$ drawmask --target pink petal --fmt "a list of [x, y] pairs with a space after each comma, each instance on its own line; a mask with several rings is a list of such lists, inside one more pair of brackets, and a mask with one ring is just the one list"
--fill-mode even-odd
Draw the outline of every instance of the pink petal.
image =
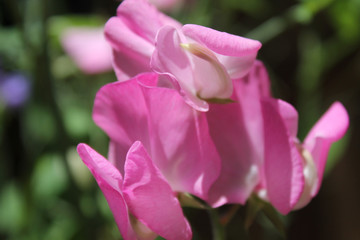
[[210, 187], [218, 176], [220, 169], [220, 158], [209, 134], [207, 121], [205, 115], [195, 110], [184, 102], [183, 98], [174, 90], [163, 88], [144, 88], [144, 94], [148, 105], [149, 117], [152, 121], [152, 146], [151, 151], [154, 161], [170, 183], [173, 189], [180, 192], [189, 192], [203, 199], [207, 199], [207, 193]]
[[298, 114], [295, 108], [291, 105], [283, 101], [279, 101], [279, 102], [277, 105], [277, 109], [289, 134], [289, 137], [295, 139], [296, 139], [297, 135], [298, 125]]
[[[186, 101], [197, 110], [202, 111], [207, 111], [209, 105], [202, 99], [211, 99], [215, 98], [222, 99], [226, 99], [230, 97], [233, 90], [230, 78], [222, 65], [210, 50], [198, 44], [194, 43], [187, 44], [187, 40], [174, 28], [169, 26], [165, 26], [158, 31], [156, 48], [151, 61], [152, 68], [159, 73], [170, 75], [177, 80], [183, 92]], [[188, 52], [184, 52], [186, 48]], [[184, 47], [181, 47], [182, 43]]]
[[159, 12], [155, 7], [151, 5], [145, 0], [124, 0], [119, 6], [117, 10], [117, 17], [112, 17], [107, 23], [105, 27], [105, 34], [107, 39], [110, 43], [114, 51], [114, 66], [116, 74], [119, 80], [123, 81], [136, 75], [143, 72], [148, 72], [150, 69], [150, 58], [154, 50], [155, 38], [158, 30], [165, 25], [170, 25], [179, 28], [181, 27], [180, 23]]
[[349, 117], [346, 110], [343, 105], [339, 102], [334, 102], [331, 106], [327, 111], [320, 119], [311, 130], [305, 139], [303, 144], [306, 149], [311, 153], [318, 171], [318, 182], [315, 188], [313, 189], [312, 196], [315, 196], [320, 188], [323, 175], [328, 153], [333, 142], [337, 141], [343, 137], [348, 128], [349, 124]]
[[253, 65], [253, 68], [250, 72], [251, 75], [252, 73], [254, 77], [252, 78], [256, 79], [258, 85], [259, 93], [261, 97], [271, 97], [271, 85], [269, 77], [266, 69], [264, 65], [261, 61], [257, 60], [256, 59]]
[[196, 95], [197, 96], [203, 99], [228, 99], [232, 96], [233, 89], [231, 80], [225, 68], [219, 61], [216, 55], [212, 51], [200, 44], [196, 43], [190, 43], [182, 45], [189, 53], [190, 61], [192, 62], [192, 66], [194, 79], [194, 84]]
[[295, 205], [298, 201], [302, 193], [304, 186], [303, 165], [301, 156], [295, 144], [295, 139], [290, 134], [285, 119], [283, 119], [281, 115], [286, 109], [291, 112], [287, 115], [292, 115], [292, 108], [285, 105], [289, 105], [281, 100], [269, 99], [262, 101], [262, 108], [264, 120], [265, 144], [265, 156], [264, 169], [266, 181], [267, 196], [274, 207], [283, 214], [287, 214]]
[[210, 201], [213, 206], [218, 206], [227, 203], [240, 203], [244, 204], [258, 182], [259, 181], [260, 167], [263, 161], [263, 121], [261, 113], [260, 97], [263, 93], [264, 87], [262, 84], [265, 80], [266, 75], [263, 74], [264, 68], [262, 64], [255, 64], [248, 76], [242, 79], [233, 81], [234, 89], [234, 94], [232, 99], [236, 102], [227, 104], [211, 104], [209, 112], [207, 112], [210, 133], [222, 160], [222, 164], [221, 175], [212, 188], [211, 193]]
[[225, 67], [232, 78], [239, 78], [245, 76], [249, 71], [256, 57], [258, 51], [261, 47], [261, 43], [257, 41], [229, 34], [224, 32], [220, 32], [212, 29], [197, 25], [188, 24], [183, 26], [182, 30], [186, 36], [204, 45], [211, 50], [218, 54], [218, 57], [220, 61]]
[[126, 25], [125, 21], [118, 17], [113, 17], [105, 24], [105, 34], [106, 38], [109, 42], [113, 49], [114, 59], [114, 67], [119, 81], [126, 80], [130, 77], [132, 77], [141, 72], [145, 72], [150, 70], [150, 57], [153, 52], [154, 48], [153, 43], [145, 39], [140, 36]]
[[153, 70], [159, 73], [163, 73], [168, 75], [177, 80], [182, 90], [181, 92], [184, 96], [186, 101], [192, 106], [196, 109], [206, 111], [208, 108], [208, 104], [204, 101], [196, 97], [196, 92], [194, 79], [192, 65], [183, 49], [182, 49], [180, 44], [186, 40], [182, 39], [181, 41], [181, 37], [175, 28], [168, 26], [164, 26], [158, 33], [156, 40], [156, 46], [155, 50], [151, 59], [151, 66]]
[[92, 28], [78, 27], [74, 27], [65, 30], [61, 37], [61, 42], [65, 50], [83, 72], [89, 74], [95, 74], [110, 71], [112, 67], [112, 56], [111, 49], [109, 45], [105, 40], [102, 28]]
[[112, 164], [90, 147], [85, 144], [79, 144], [77, 148], [79, 154], [81, 158], [86, 165], [94, 176], [106, 199], [114, 216], [115, 220], [120, 231], [124, 239], [133, 240], [137, 239], [131, 225], [128, 212], [128, 207], [124, 199], [122, 192], [122, 177], [120, 173]]
[[145, 149], [140, 142], [135, 142], [130, 149], [126, 159], [125, 168], [124, 191], [124, 197], [129, 206], [129, 208], [134, 216], [153, 231], [166, 239], [173, 240], [191, 239], [192, 233], [189, 224], [183, 214], [179, 202], [170, 186], [157, 167], [153, 163]]
[[[135, 77], [135, 79], [123, 82], [117, 82], [108, 84], [101, 88], [97, 94], [95, 100], [93, 112], [93, 118], [96, 124], [99, 126], [109, 135], [110, 139], [116, 143], [117, 162], [115, 164], [123, 174], [124, 161], [127, 151], [134, 141], [138, 140], [142, 142], [147, 146], [150, 146], [149, 125], [148, 113], [142, 90], [140, 88]], [[139, 78], [146, 78], [150, 82], [157, 82], [157, 74], [146, 74], [138, 77]]]
[[119, 82], [107, 85], [100, 90], [96, 97], [93, 116], [96, 123], [108, 134], [112, 141], [116, 143], [116, 153], [119, 157], [118, 163], [114, 164], [123, 172], [121, 168], [127, 150], [133, 142], [138, 140], [142, 142], [157, 166], [165, 176], [175, 191], [188, 192], [202, 198], [206, 199], [208, 190], [219, 174], [220, 160], [209, 134], [205, 116], [196, 111], [186, 103], [176, 90], [172, 89], [155, 87], [157, 80], [157, 74], [144, 74], [125, 82]]

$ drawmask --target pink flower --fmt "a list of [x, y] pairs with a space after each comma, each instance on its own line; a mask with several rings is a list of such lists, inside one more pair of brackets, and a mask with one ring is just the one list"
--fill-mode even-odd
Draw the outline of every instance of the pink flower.
[[112, 54], [111, 49], [109, 45], [106, 41], [104, 37], [103, 28], [97, 28], [73, 27], [65, 30], [61, 38], [61, 42], [65, 50], [73, 60], [76, 64], [84, 73], [91, 74], [95, 74], [104, 72], [112, 70]]
[[136, 141], [141, 141], [154, 163], [165, 177], [174, 191], [190, 193], [206, 201], [210, 187], [219, 176], [220, 168], [220, 159], [210, 135], [205, 115], [198, 112], [188, 105], [175, 89], [157, 87], [158, 75], [154, 73], [147, 73], [124, 82], [117, 82], [109, 84], [100, 89], [95, 100], [93, 116], [95, 122], [109, 135], [111, 141], [109, 159], [123, 174], [125, 156], [130, 146]]
[[231, 98], [233, 102], [228, 104], [218, 104], [212, 103], [209, 112], [200, 112], [188, 105], [178, 91], [157, 86], [162, 76], [154, 73], [140, 75], [128, 81], [109, 84], [101, 89], [96, 97], [93, 116], [95, 121], [109, 136], [111, 140], [109, 160], [122, 172], [126, 153], [131, 144], [135, 141], [141, 141], [149, 153], [155, 164], [160, 170], [168, 181], [174, 191], [190, 193], [208, 202], [215, 207], [228, 203], [245, 203], [259, 181], [261, 165], [263, 161], [263, 133], [260, 96], [269, 96], [269, 83], [265, 69], [260, 62], [256, 62], [247, 76], [237, 80], [233, 80], [234, 88], [234, 93]]
[[181, 240], [184, 239], [191, 239], [192, 234], [190, 226], [183, 214], [179, 202], [167, 181], [153, 162], [140, 142], [135, 142], [130, 148], [127, 154], [124, 166], [124, 172], [122, 175], [117, 168], [94, 150], [85, 144], [79, 144], [78, 151], [80, 156], [92, 173], [106, 198], [113, 213], [114, 217], [122, 236], [125, 240], [148, 239], [154, 239], [157, 234], [167, 239]]
[[315, 125], [307, 136], [302, 145], [296, 137], [298, 116], [296, 110], [289, 104], [280, 100], [272, 99], [264, 99], [262, 102], [262, 108], [264, 120], [265, 154], [265, 158], [263, 170], [263, 181], [260, 190], [260, 195], [269, 200], [276, 209], [283, 214], [287, 214], [291, 210], [300, 208], [306, 205], [317, 193], [320, 187], [329, 150], [332, 143], [340, 139], [345, 133], [349, 124], [349, 120], [347, 112], [341, 103], [335, 102]]
[[237, 79], [246, 75], [251, 68], [261, 44], [257, 41], [248, 39], [196, 25], [188, 25], [182, 26], [177, 22], [159, 12], [144, 0], [126, 0], [119, 6], [116, 17], [111, 18], [106, 25], [105, 33], [114, 50], [114, 65], [119, 80], [124, 80], [137, 74], [152, 69], [171, 78], [173, 85], [185, 98], [188, 103], [199, 111], [208, 111], [208, 101], [227, 101], [233, 93], [232, 79]]

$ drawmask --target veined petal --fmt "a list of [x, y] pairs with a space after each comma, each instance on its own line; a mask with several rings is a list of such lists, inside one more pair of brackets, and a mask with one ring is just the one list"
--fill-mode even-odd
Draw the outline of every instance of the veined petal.
[[191, 239], [192, 235], [190, 226], [183, 214], [180, 204], [170, 186], [159, 170], [153, 163], [145, 149], [140, 142], [135, 142], [129, 151], [125, 165], [124, 190], [124, 197], [129, 206], [130, 210], [136, 218], [153, 231], [166, 239], [173, 240]]
[[256, 57], [258, 51], [261, 47], [261, 43], [257, 41], [229, 34], [224, 32], [220, 32], [212, 29], [197, 25], [189, 24], [183, 26], [182, 30], [186, 36], [202, 44], [208, 48], [216, 53], [220, 62], [224, 65], [232, 79], [239, 78], [245, 76], [249, 72]]
[[305, 139], [303, 144], [304, 148], [308, 150], [311, 154], [317, 169], [318, 177], [318, 181], [312, 190], [312, 197], [316, 195], [321, 185], [322, 180], [328, 153], [330, 149], [332, 143], [342, 138], [347, 130], [349, 125], [349, 117], [346, 110], [343, 105], [339, 102], [334, 102], [331, 106], [327, 111], [320, 119], [311, 130]]
[[290, 134], [286, 121], [282, 118], [280, 109], [290, 109], [284, 101], [272, 99], [262, 100], [262, 109], [264, 121], [265, 153], [264, 171], [265, 175], [265, 182], [268, 197], [273, 206], [282, 214], [286, 214], [291, 211], [300, 198], [304, 188], [304, 184], [303, 165], [302, 158], [295, 144], [295, 139]]
[[128, 207], [124, 199], [122, 191], [122, 177], [119, 171], [107, 160], [86, 144], [79, 144], [77, 148], [79, 154], [82, 160], [92, 173], [96, 180], [105, 197], [114, 216], [115, 220], [123, 238], [127, 240], [135, 240], [136, 236], [132, 228], [128, 212]]

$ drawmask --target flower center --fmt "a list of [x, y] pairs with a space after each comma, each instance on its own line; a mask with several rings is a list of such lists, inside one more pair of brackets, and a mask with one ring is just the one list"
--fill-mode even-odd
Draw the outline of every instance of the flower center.
[[215, 54], [207, 48], [199, 44], [195, 43], [181, 43], [180, 46], [185, 50], [198, 58], [202, 59], [200, 60], [194, 60], [195, 69], [201, 69], [200, 64], [201, 61], [208, 67], [206, 69], [202, 68], [202, 70], [206, 70], [201, 72], [202, 76], [195, 76], [196, 92], [196, 96], [201, 99], [210, 102], [215, 102], [222, 103], [231, 102], [229, 99], [232, 93], [232, 85], [230, 77], [225, 68], [219, 61]]

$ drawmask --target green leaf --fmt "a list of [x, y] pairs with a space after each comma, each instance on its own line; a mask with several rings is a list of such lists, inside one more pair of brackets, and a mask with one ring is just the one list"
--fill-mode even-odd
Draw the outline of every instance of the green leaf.
[[15, 184], [11, 182], [6, 184], [3, 188], [0, 195], [1, 196], [0, 201], [0, 231], [9, 232], [14, 233], [19, 231], [25, 222], [24, 223], [25, 217], [25, 198], [19, 188]]
[[37, 162], [32, 176], [31, 183], [32, 188], [37, 200], [47, 201], [46, 200], [53, 197], [63, 192], [67, 186], [68, 182], [68, 178], [67, 174], [63, 160], [59, 155], [53, 154], [46, 154], [41, 157]]

